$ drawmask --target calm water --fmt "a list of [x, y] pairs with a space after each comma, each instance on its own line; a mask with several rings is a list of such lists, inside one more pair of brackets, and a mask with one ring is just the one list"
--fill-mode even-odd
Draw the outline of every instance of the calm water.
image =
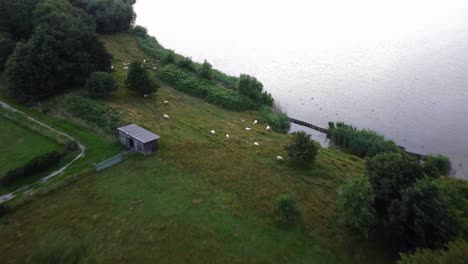
[[468, 178], [468, 1], [452, 1], [448, 0], [432, 1], [392, 1], [384, 6], [373, 1], [256, 1], [250, 0], [224, 1], [218, 0], [180, 1], [139, 0], [136, 5], [137, 23], [147, 27], [150, 34], [155, 36], [165, 46], [199, 61], [206, 59], [217, 68], [229, 74], [249, 73], [260, 79], [290, 116], [326, 127], [329, 121], [345, 121], [358, 127], [376, 130], [412, 151], [420, 153], [441, 153], [450, 157], [455, 168], [457, 176]]

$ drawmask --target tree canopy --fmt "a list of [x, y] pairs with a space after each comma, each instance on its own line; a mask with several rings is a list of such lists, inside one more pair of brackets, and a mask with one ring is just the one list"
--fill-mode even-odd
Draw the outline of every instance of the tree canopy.
[[83, 4], [84, 9], [95, 18], [97, 31], [103, 33], [110, 33], [126, 31], [130, 29], [134, 21], [136, 16], [134, 12], [132, 4], [135, 2], [133, 1], [115, 0], [86, 0]]
[[318, 143], [311, 139], [311, 136], [303, 131], [299, 131], [292, 134], [289, 143], [284, 147], [287, 152], [289, 157], [298, 163], [305, 165], [309, 164], [315, 161], [317, 155], [320, 147], [319, 147]]
[[129, 89], [137, 92], [143, 95], [150, 95], [155, 92], [156, 92], [160, 85], [149, 75], [148, 71], [141, 63], [137, 62], [132, 62], [129, 67], [129, 72], [126, 80], [126, 84]]
[[12, 34], [16, 39], [26, 39], [33, 33], [34, 29], [34, 23], [32, 14], [36, 7], [36, 5], [42, 0], [0, 0], [0, 32], [8, 32]]
[[117, 87], [117, 83], [111, 74], [106, 72], [95, 72], [91, 74], [86, 83], [86, 89], [87, 89], [90, 96], [99, 98], [103, 98], [110, 94], [111, 93], [117, 90], [118, 86]]

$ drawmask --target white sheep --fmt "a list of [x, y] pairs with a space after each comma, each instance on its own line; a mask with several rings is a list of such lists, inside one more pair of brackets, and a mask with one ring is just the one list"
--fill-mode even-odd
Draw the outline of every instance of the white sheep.
[[128, 67], [126, 66], [125, 65], [124, 70], [128, 70]]
[[168, 101], [164, 101], [164, 104], [168, 104], [169, 102]]
[[214, 135], [216, 134], [215, 130], [211, 130], [210, 132], [213, 136]]
[[115, 66], [111, 65], [111, 69], [114, 69], [114, 67]]
[[226, 134], [226, 139], [229, 139], [230, 137], [230, 135], [228, 134]]
[[143, 63], [146, 63], [146, 59], [145, 60], [144, 58]]
[[259, 122], [256, 120], [254, 120], [253, 125], [257, 124]]
[[164, 114], [163, 117], [167, 119], [171, 118], [166, 114]]
[[277, 156], [277, 160], [279, 161], [283, 161], [285, 159], [281, 156]]
[[158, 68], [154, 67], [153, 66], [153, 70], [156, 70]]
[[267, 126], [266, 129], [267, 131], [271, 129], [270, 126]]
[[246, 131], [251, 131], [252, 129], [248, 127], [246, 127]]
[[146, 98], [150, 96], [151, 95], [145, 94], [144, 93], [144, 98]]
[[259, 143], [258, 142], [254, 142], [255, 147], [256, 146], [259, 146]]

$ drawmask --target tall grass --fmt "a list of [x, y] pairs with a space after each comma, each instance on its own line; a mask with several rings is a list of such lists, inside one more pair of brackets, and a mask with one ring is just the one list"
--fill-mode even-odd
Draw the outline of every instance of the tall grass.
[[342, 147], [349, 152], [360, 157], [372, 157], [380, 153], [387, 152], [397, 152], [401, 150], [393, 141], [387, 140], [381, 135], [373, 131], [367, 130], [358, 130], [354, 127], [341, 122], [335, 123], [329, 123], [329, 130], [332, 141], [337, 145]]

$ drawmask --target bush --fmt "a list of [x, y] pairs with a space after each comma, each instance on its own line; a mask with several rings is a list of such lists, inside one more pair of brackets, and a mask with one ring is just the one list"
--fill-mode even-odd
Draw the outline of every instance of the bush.
[[318, 143], [314, 141], [310, 138], [311, 136], [307, 134], [303, 131], [299, 131], [292, 134], [289, 144], [284, 148], [287, 152], [289, 157], [296, 162], [301, 164], [306, 165], [315, 161], [317, 155], [320, 147]]
[[237, 85], [239, 93], [244, 95], [250, 98], [256, 102], [260, 105], [272, 105], [273, 99], [270, 94], [263, 91], [263, 84], [254, 77], [246, 74], [241, 74], [241, 75], [238, 81], [238, 85]]
[[126, 80], [126, 84], [129, 89], [137, 92], [143, 95], [150, 95], [153, 93], [155, 93], [160, 86], [149, 74], [146, 68], [142, 66], [139, 62], [132, 62], [129, 67], [129, 72]]
[[285, 114], [283, 113], [279, 110], [273, 110], [269, 107], [265, 106], [259, 111], [258, 121], [262, 123], [265, 123], [271, 126], [274, 131], [281, 133], [286, 133], [289, 131], [291, 124], [289, 117]]
[[99, 103], [91, 99], [79, 96], [67, 95], [60, 100], [59, 103], [60, 108], [65, 111], [65, 113], [75, 118], [82, 120], [91, 125], [98, 131], [104, 131], [108, 133], [113, 133], [117, 127], [121, 124], [120, 115], [117, 111], [110, 107], [104, 104]]
[[436, 183], [439, 189], [442, 191], [449, 201], [449, 217], [455, 220], [453, 224], [456, 230], [459, 230], [459, 232], [464, 239], [468, 239], [468, 181], [463, 180], [449, 177], [441, 177], [436, 179]]
[[16, 42], [13, 38], [9, 33], [4, 33], [0, 32], [0, 72], [3, 72], [5, 68], [5, 64], [8, 58], [13, 52], [16, 46]]
[[165, 64], [170, 64], [175, 62], [175, 55], [174, 51], [170, 50], [169, 49], [163, 57], [162, 62]]
[[117, 83], [111, 74], [106, 72], [95, 72], [91, 74], [91, 75], [88, 79], [86, 84], [86, 88], [90, 96], [98, 98], [103, 98], [110, 94], [111, 93], [117, 90], [118, 86], [117, 87]]
[[279, 225], [285, 227], [290, 227], [296, 224], [299, 220], [301, 214], [296, 202], [297, 201], [288, 194], [284, 194], [277, 197], [276, 202], [276, 220]]
[[130, 33], [136, 36], [141, 38], [145, 38], [148, 37], [147, 30], [148, 29], [144, 27], [139, 25], [137, 25], [131, 29]]
[[439, 264], [446, 264], [465, 263], [468, 258], [468, 242], [463, 240], [458, 240], [448, 244], [445, 249], [434, 250], [428, 249], [419, 249], [412, 253], [400, 254], [400, 258], [397, 262], [397, 264], [422, 264], [426, 263]]
[[360, 232], [366, 238], [372, 230], [376, 222], [375, 211], [373, 207], [374, 203], [375, 195], [371, 185], [365, 175], [359, 175], [361, 176], [354, 177], [350, 179], [340, 187], [340, 190], [338, 198], [338, 203], [340, 215], [340, 222], [353, 228]]
[[200, 69], [199, 68], [199, 73], [200, 77], [204, 79], [211, 80], [212, 78], [212, 65], [205, 60]]
[[193, 72], [195, 72], [195, 67], [194, 63], [190, 57], [182, 57], [176, 61], [176, 65], [182, 69], [187, 70]]
[[451, 167], [451, 163], [448, 157], [441, 155], [431, 155], [427, 156], [423, 166], [425, 174], [429, 176], [435, 178], [441, 176], [448, 176], [452, 168]]
[[239, 111], [244, 110], [252, 110], [256, 108], [256, 104], [252, 100], [233, 91], [216, 84], [215, 82], [209, 81], [201, 78], [197, 75], [186, 70], [179, 69], [176, 65], [171, 64], [163, 67], [158, 70], [157, 75], [159, 79], [169, 84], [179, 91], [201, 98], [210, 103], [212, 103], [226, 109]]
[[329, 123], [329, 134], [334, 143], [343, 148], [351, 153], [360, 157], [372, 157], [380, 153], [387, 152], [399, 152], [400, 149], [393, 141], [387, 140], [382, 136], [373, 131], [363, 130], [359, 130], [349, 125], [339, 122], [335, 125], [334, 123]]
[[93, 16], [96, 22], [96, 31], [103, 33], [112, 33], [126, 31], [130, 28], [134, 21], [136, 16], [133, 10], [132, 4], [122, 0], [88, 0], [85, 8], [86, 12]]

